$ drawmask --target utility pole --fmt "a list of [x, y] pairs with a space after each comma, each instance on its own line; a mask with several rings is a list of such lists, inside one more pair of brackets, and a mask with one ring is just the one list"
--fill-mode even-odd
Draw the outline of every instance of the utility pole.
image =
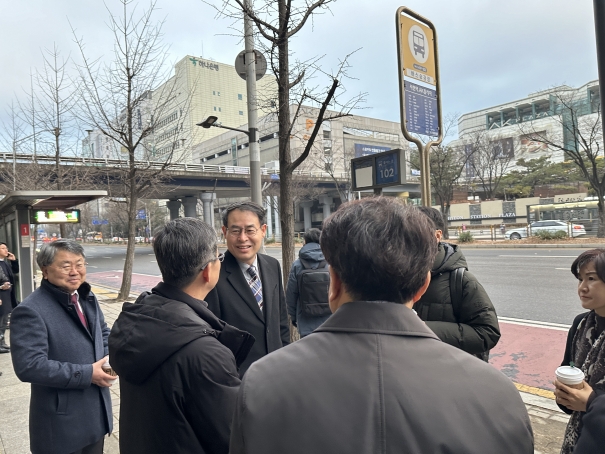
[[247, 70], [246, 84], [247, 88], [247, 102], [249, 137], [250, 177], [251, 189], [251, 200], [256, 203], [262, 206], [261, 174], [260, 169], [260, 150], [258, 140], [258, 135], [257, 124], [258, 118], [256, 92], [256, 58], [254, 50], [253, 23], [246, 11], [251, 11], [250, 0], [244, 0], [245, 10], [244, 17], [245, 51], [245, 62]]
[[605, 132], [605, 105], [604, 101], [605, 97], [605, 0], [593, 0], [596, 43], [597, 59], [599, 80], [600, 100], [602, 131]]

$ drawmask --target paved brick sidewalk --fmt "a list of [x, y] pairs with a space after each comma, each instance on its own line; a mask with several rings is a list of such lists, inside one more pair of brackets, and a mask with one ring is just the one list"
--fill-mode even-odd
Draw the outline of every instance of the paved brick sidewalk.
[[[0, 454], [29, 454], [28, 416], [30, 389], [29, 384], [21, 383], [14, 374], [9, 354], [0, 354], [0, 370], [3, 374], [0, 378]], [[524, 392], [520, 392], [530, 415], [534, 432], [536, 454], [555, 454], [559, 453], [568, 416], [559, 410], [553, 400]], [[106, 439], [104, 453], [109, 454], [118, 454], [120, 393], [119, 381], [111, 387], [114, 421], [114, 433]], [[108, 325], [112, 325], [121, 310], [122, 304], [111, 302], [111, 298], [117, 296], [111, 291], [95, 288], [95, 292], [98, 297]]]

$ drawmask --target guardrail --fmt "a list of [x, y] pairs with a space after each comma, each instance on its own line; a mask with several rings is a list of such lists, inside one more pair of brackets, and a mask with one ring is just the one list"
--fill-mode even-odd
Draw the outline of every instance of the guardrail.
[[[137, 162], [139, 169], [159, 170], [163, 168], [174, 171], [183, 171], [249, 175], [251, 171], [249, 167], [221, 165], [192, 164], [188, 163], [171, 163], [167, 164], [161, 161], [154, 161], [142, 160]], [[62, 156], [59, 161], [61, 165], [76, 165], [102, 167], [106, 167], [129, 168], [129, 162], [125, 160], [117, 159], [100, 158], [68, 157]], [[347, 174], [343, 172], [336, 174], [331, 174], [323, 171], [295, 170], [293, 174], [299, 176], [304, 176], [314, 178], [325, 178], [348, 179]], [[35, 159], [37, 163], [50, 164], [56, 164], [55, 156], [41, 155], [36, 155]], [[16, 162], [21, 163], [30, 163], [34, 161], [33, 155], [23, 154], [16, 154]], [[0, 161], [13, 163], [13, 153], [0, 153]], [[279, 175], [279, 169], [260, 168], [262, 175]]]

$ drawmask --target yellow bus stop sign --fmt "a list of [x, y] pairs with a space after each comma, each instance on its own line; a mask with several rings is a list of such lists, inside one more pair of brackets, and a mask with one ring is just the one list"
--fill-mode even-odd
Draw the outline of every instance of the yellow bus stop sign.
[[435, 43], [432, 29], [425, 25], [403, 14], [399, 14], [400, 37], [401, 41], [400, 44], [403, 55], [403, 68], [405, 76], [425, 82], [432, 85], [436, 85], [435, 56]]

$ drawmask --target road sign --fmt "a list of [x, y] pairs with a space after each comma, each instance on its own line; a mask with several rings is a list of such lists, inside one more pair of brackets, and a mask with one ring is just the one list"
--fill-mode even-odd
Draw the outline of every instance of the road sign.
[[437, 92], [432, 89], [420, 86], [405, 80], [404, 84], [405, 90], [405, 117], [407, 130], [412, 133], [420, 134], [432, 137], [439, 137], [439, 123], [437, 99]]
[[139, 209], [138, 211], [137, 209], [136, 219], [138, 220], [142, 220], [146, 219], [146, 210], [144, 209]]
[[370, 155], [359, 158], [355, 158], [351, 160], [351, 164], [353, 180], [353, 190], [357, 191], [360, 190], [377, 189], [390, 186], [402, 185], [406, 183], [405, 160], [405, 155], [403, 150], [399, 149], [396, 149]]
[[[442, 137], [441, 108], [437, 36], [435, 26], [427, 19], [405, 7], [399, 7], [396, 14], [396, 23], [400, 96], [401, 129], [405, 138], [417, 146], [420, 158], [422, 205], [431, 207], [430, 160], [429, 152], [432, 146], [441, 143]], [[429, 137], [428, 142], [418, 136]], [[412, 83], [410, 79], [421, 82]]]
[[[258, 51], [259, 50], [254, 50], [256, 61], [255, 59], [256, 81], [260, 80], [265, 74], [267, 69], [267, 62], [263, 54]], [[237, 73], [243, 80], [247, 80], [247, 67], [245, 59], [246, 51], [244, 50], [239, 53], [236, 58], [235, 63], [235, 68]]]
[[435, 43], [433, 30], [427, 26], [408, 16], [399, 14], [401, 47], [403, 54], [403, 67], [406, 76], [434, 85], [436, 85], [435, 53]]

